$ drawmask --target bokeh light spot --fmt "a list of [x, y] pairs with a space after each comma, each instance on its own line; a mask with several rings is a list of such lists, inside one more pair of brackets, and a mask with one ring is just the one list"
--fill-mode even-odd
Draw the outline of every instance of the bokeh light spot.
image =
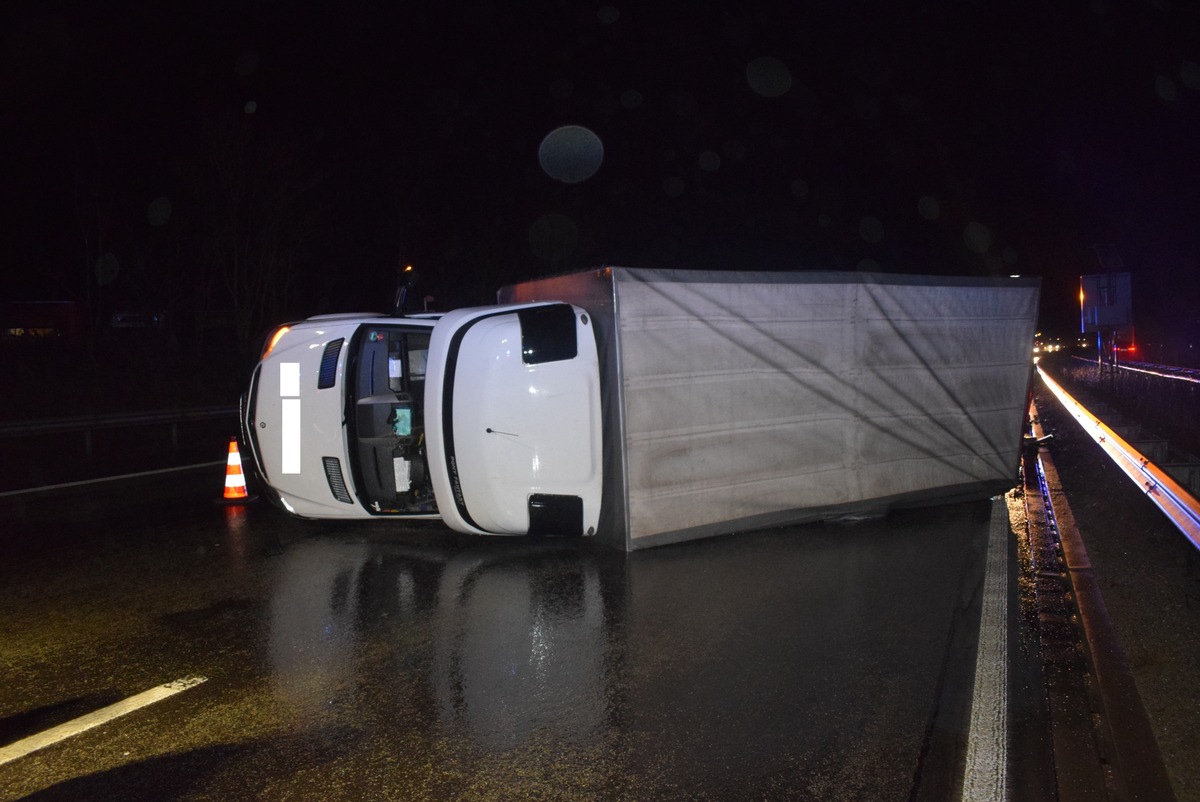
[[260, 56], [255, 50], [247, 50], [240, 54], [237, 60], [235, 67], [238, 74], [244, 77], [252, 75], [258, 70], [260, 63]]
[[569, 217], [555, 212], [538, 218], [532, 225], [529, 231], [529, 241], [534, 254], [544, 261], [559, 261], [571, 255], [578, 246], [579, 234], [578, 225]]
[[564, 78], [560, 78], [552, 82], [550, 86], [550, 92], [551, 96], [557, 99], [569, 99], [574, 93], [574, 86], [570, 80]]
[[614, 23], [619, 19], [620, 13], [618, 9], [610, 5], [605, 5], [600, 8], [597, 13], [597, 17], [602, 24], [609, 25]]
[[1183, 85], [1192, 90], [1200, 91], [1200, 64], [1186, 59], [1182, 64], [1180, 70], [1180, 74]]
[[728, 140], [723, 144], [722, 149], [726, 158], [736, 161], [745, 159], [747, 155], [747, 148], [746, 143], [741, 140]]
[[244, 104], [244, 113], [248, 115], [254, 114], [257, 108], [257, 102], [252, 100], [248, 101]]
[[803, 198], [808, 196], [810, 192], [810, 188], [808, 182], [803, 179], [796, 179], [791, 182], [790, 190], [793, 195], [798, 198]]
[[859, 233], [862, 239], [870, 243], [877, 243], [883, 240], [884, 236], [884, 227], [882, 222], [878, 218], [871, 216], [865, 216], [860, 220], [859, 229]]
[[699, 157], [699, 165], [700, 169], [710, 172], [716, 171], [720, 168], [721, 162], [720, 156], [714, 152], [710, 151], [703, 151]]
[[684, 192], [686, 187], [684, 181], [680, 178], [676, 176], [671, 176], [663, 181], [663, 191], [670, 197], [675, 198], [681, 196]]
[[695, 115], [697, 111], [698, 105], [696, 97], [691, 93], [683, 91], [672, 94], [668, 99], [668, 104], [671, 110], [677, 115], [683, 117], [689, 117]]
[[963, 235], [964, 242], [969, 250], [980, 255], [987, 253], [991, 246], [991, 233], [987, 227], [980, 223], [973, 221], [968, 223], [964, 230]]
[[874, 259], [868, 258], [864, 258], [858, 262], [856, 269], [861, 272], [881, 272], [881, 266]]
[[620, 97], [621, 105], [625, 108], [630, 110], [635, 109], [641, 106], [643, 102], [643, 96], [639, 91], [631, 89], [622, 93]]
[[554, 129], [541, 142], [538, 152], [539, 163], [544, 171], [551, 177], [564, 183], [572, 184], [581, 182], [589, 178], [597, 172], [603, 160], [604, 150], [602, 142], [596, 134], [583, 126], [569, 125]]
[[872, 122], [879, 120], [882, 116], [882, 109], [879, 98], [873, 95], [858, 95], [854, 101], [856, 115], [861, 121]]
[[890, 78], [890, 72], [887, 62], [881, 53], [877, 51], [857, 50], [852, 54], [852, 63], [854, 71], [860, 80], [872, 87], [881, 87], [888, 83]]
[[169, 220], [172, 210], [172, 205], [169, 199], [163, 195], [152, 200], [148, 206], [147, 211], [147, 218], [150, 225], [156, 227], [162, 226]]
[[918, 201], [917, 206], [918, 212], [925, 220], [934, 221], [940, 216], [940, 205], [936, 199], [930, 196], [922, 196]]
[[833, 222], [831, 217], [827, 214], [820, 214], [817, 219], [818, 225], [822, 228], [828, 228], [832, 226]]
[[678, 243], [674, 238], [664, 236], [656, 238], [652, 243], [651, 248], [652, 258], [656, 263], [663, 264], [669, 264], [673, 262], [677, 256], [679, 248]]
[[761, 96], [773, 98], [786, 94], [791, 88], [793, 79], [790, 71], [780, 59], [768, 56], [753, 59], [746, 67], [746, 78], [752, 90]]
[[796, 111], [802, 119], [809, 121], [815, 121], [821, 116], [820, 99], [814, 91], [804, 86], [796, 86], [789, 99]]
[[449, 114], [455, 111], [459, 106], [461, 101], [458, 93], [451, 89], [444, 87], [437, 89], [431, 94], [429, 104], [430, 110], [436, 114]]
[[1155, 92], [1161, 100], [1168, 102], [1172, 102], [1176, 100], [1177, 96], [1177, 90], [1174, 82], [1168, 76], [1160, 75], [1155, 78]]

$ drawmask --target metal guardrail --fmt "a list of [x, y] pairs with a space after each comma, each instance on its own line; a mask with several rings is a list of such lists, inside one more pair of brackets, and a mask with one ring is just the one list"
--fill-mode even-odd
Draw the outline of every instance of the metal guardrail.
[[92, 456], [92, 432], [102, 429], [129, 428], [142, 426], [167, 425], [171, 427], [172, 445], [178, 447], [178, 426], [184, 423], [225, 418], [236, 418], [237, 410], [235, 406], [163, 410], [134, 413], [100, 414], [73, 417], [0, 423], [0, 438], [32, 437], [62, 434], [80, 433], [84, 435], [85, 449], [88, 456]]
[[[1161, 378], [1182, 381], [1194, 384], [1200, 384], [1200, 370], [1195, 369], [1138, 362], [1125, 362], [1116, 364], [1117, 369], [1149, 375]], [[1076, 356], [1072, 356], [1074, 360], [1086, 362], [1092, 365], [1098, 365], [1097, 360]]]
[[1099, 444], [1113, 461], [1132, 480], [1139, 485], [1155, 505], [1159, 507], [1196, 548], [1200, 549], [1200, 503], [1164, 470], [1150, 460], [1084, 407], [1051, 378], [1038, 366], [1037, 371], [1043, 381], [1089, 436]]

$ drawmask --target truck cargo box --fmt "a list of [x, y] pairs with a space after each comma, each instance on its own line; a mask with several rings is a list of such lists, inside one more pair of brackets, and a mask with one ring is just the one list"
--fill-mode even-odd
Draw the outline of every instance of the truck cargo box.
[[973, 278], [842, 272], [706, 272], [611, 267], [521, 283], [499, 291], [499, 302], [563, 301], [589, 311], [599, 346], [603, 413], [604, 487], [598, 536], [626, 551], [746, 529], [839, 517], [882, 514], [896, 506], [940, 503], [998, 494], [1015, 485], [1030, 378], [1040, 282], [1037, 278]]

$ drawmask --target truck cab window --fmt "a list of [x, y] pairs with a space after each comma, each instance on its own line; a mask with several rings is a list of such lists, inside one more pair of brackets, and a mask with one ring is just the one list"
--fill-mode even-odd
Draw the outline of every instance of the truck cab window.
[[573, 359], [577, 356], [576, 324], [573, 308], [566, 303], [522, 309], [518, 313], [522, 337], [522, 358], [524, 363], [530, 365]]
[[367, 508], [378, 514], [410, 514], [436, 511], [426, 466], [424, 436], [424, 385], [429, 342], [429, 332], [408, 330], [397, 326], [364, 326], [355, 337], [352, 392], [347, 398], [347, 427], [352, 446], [352, 470], [360, 499]]

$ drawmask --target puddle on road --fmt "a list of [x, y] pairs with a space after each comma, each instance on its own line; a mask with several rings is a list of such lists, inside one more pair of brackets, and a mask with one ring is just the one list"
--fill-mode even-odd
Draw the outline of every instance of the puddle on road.
[[291, 543], [276, 559], [267, 610], [265, 657], [275, 696], [301, 720], [351, 727], [373, 749], [401, 748], [431, 773], [419, 782], [457, 793], [485, 765], [500, 776], [554, 778], [583, 792], [719, 795], [720, 789], [746, 796], [776, 796], [788, 792], [867, 798], [909, 797], [942, 685], [971, 686], [971, 665], [946, 658], [952, 639], [973, 641], [987, 530], [986, 505], [959, 505], [848, 526], [812, 525], [683, 544], [626, 555], [584, 541], [474, 540], [350, 543], [325, 536]]

